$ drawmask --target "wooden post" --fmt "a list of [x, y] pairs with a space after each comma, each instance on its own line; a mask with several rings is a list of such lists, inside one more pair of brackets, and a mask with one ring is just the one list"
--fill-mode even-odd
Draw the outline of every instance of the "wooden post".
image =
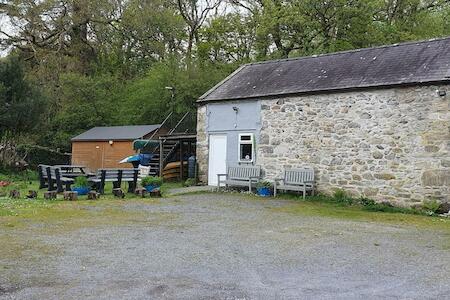
[[183, 181], [183, 142], [184, 141], [180, 140], [180, 169], [179, 167], [180, 173], [180, 181]]
[[163, 165], [163, 143], [161, 139], [158, 141], [160, 142], [160, 146], [159, 149], [160, 147], [159, 166], [159, 176], [162, 177]]
[[141, 197], [144, 198], [145, 198], [145, 197], [147, 193], [146, 189], [144, 188], [137, 188], [135, 191], [135, 193], [136, 195]]
[[123, 198], [121, 199], [125, 198], [125, 194], [121, 188], [114, 188], [113, 191], [113, 195], [117, 198]]
[[101, 194], [95, 191], [90, 191], [88, 194], [88, 200], [95, 200], [99, 199]]
[[44, 199], [49, 200], [58, 198], [57, 197], [57, 192], [55, 191], [48, 191], [44, 192]]
[[20, 191], [18, 190], [11, 190], [9, 194], [9, 197], [13, 199], [19, 199], [20, 197]]
[[29, 199], [36, 199], [38, 195], [37, 191], [31, 190], [29, 190], [28, 195], [26, 197]]
[[63, 195], [64, 195], [64, 200], [74, 201], [77, 200], [78, 193], [76, 192], [69, 191], [65, 191]]

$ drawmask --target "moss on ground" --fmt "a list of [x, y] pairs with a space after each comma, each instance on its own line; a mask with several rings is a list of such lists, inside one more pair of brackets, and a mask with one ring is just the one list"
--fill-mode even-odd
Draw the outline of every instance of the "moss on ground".
[[270, 208], [274, 211], [300, 215], [343, 219], [347, 220], [373, 222], [409, 226], [413, 226], [421, 229], [444, 230], [450, 234], [450, 219], [448, 218], [433, 217], [420, 215], [397, 213], [373, 212], [364, 210], [360, 207], [342, 206], [331, 203], [311, 202], [298, 200], [282, 207]]

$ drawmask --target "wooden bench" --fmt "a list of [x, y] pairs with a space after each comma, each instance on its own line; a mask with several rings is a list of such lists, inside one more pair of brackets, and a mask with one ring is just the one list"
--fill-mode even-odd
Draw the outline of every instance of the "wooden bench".
[[106, 182], [112, 182], [114, 188], [120, 188], [123, 181], [124, 182], [128, 182], [129, 187], [128, 192], [134, 193], [135, 189], [136, 189], [139, 172], [139, 169], [101, 169], [97, 171], [97, 176], [89, 179], [89, 181], [93, 183], [99, 193], [104, 194], [104, 188]]
[[295, 169], [285, 170], [283, 173], [283, 178], [279, 178], [275, 179], [274, 186], [274, 197], [277, 193], [277, 190], [288, 191], [295, 191], [303, 193], [303, 199], [306, 195], [306, 192], [311, 191], [312, 195], [314, 195], [314, 170], [311, 168], [304, 168], [300, 169]]
[[[243, 186], [248, 187], [251, 193], [252, 186], [256, 186], [256, 185], [261, 177], [261, 166], [245, 167], [237, 166], [239, 167], [227, 167], [227, 174], [218, 174], [218, 189], [220, 189], [221, 184], [225, 184], [226, 187], [231, 186]], [[225, 179], [220, 179], [225, 176]]]
[[45, 165], [41, 164], [39, 166], [38, 164], [38, 169], [39, 185], [39, 189], [47, 188], [48, 187], [48, 183], [47, 168], [51, 167], [49, 165]]
[[[74, 180], [70, 178], [63, 177], [59, 168], [55, 167], [48, 166], [46, 169], [48, 185], [47, 184], [48, 191], [54, 191], [55, 189], [55, 184], [57, 193], [60, 193], [64, 191], [64, 190], [69, 191], [71, 191], [70, 185], [74, 183]], [[64, 188], [65, 185], [65, 189]]]

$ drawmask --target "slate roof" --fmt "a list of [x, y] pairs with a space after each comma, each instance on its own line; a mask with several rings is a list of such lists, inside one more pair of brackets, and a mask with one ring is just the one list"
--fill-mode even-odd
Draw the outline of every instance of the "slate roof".
[[72, 141], [91, 141], [128, 140], [133, 140], [141, 138], [147, 135], [160, 127], [160, 124], [156, 124], [154, 125], [123, 126], [101, 127], [95, 127], [73, 138], [72, 137]]
[[450, 82], [450, 37], [446, 38], [416, 42], [411, 42], [386, 46], [354, 50], [314, 56], [289, 59], [268, 61], [244, 65], [220, 83], [199, 98], [198, 102], [241, 99], [294, 94], [326, 92], [373, 87], [387, 87], [399, 85], [411, 85], [442, 82]]

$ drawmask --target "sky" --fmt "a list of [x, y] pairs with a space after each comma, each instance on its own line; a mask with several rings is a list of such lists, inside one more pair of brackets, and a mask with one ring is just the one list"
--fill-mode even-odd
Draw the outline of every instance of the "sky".
[[[12, 29], [8, 19], [6, 16], [0, 15], [0, 30], [5, 32], [10, 33], [12, 32]], [[0, 57], [5, 57], [7, 54], [9, 50], [0, 48]], [[5, 37], [1, 32], [0, 35], [0, 39], [4, 39]]]

